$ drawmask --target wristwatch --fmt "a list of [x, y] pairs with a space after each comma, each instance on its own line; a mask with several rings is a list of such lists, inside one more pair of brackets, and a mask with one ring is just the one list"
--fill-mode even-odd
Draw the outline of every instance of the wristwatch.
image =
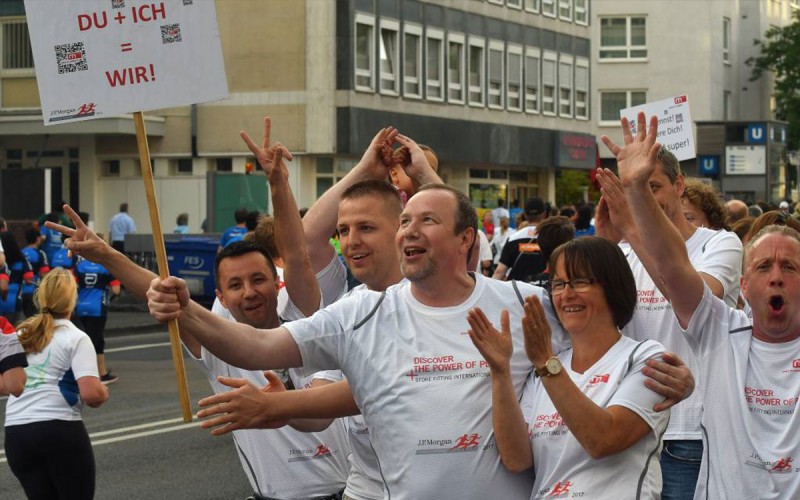
[[556, 375], [561, 372], [563, 367], [561, 362], [556, 356], [552, 356], [547, 360], [543, 366], [539, 367], [534, 367], [534, 373], [536, 377], [547, 377]]

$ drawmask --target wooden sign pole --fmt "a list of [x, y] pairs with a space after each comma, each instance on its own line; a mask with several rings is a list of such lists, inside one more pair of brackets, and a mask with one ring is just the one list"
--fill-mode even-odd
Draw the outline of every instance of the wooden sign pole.
[[[143, 115], [143, 112], [134, 112], [134, 120], [142, 173], [152, 229], [154, 244], [157, 260], [159, 275], [162, 279], [169, 277], [169, 271], [163, 234], [155, 192], [151, 162]], [[187, 423], [192, 421], [191, 409], [188, 388], [177, 320], [170, 320], [168, 326], [172, 355], [175, 368], [183, 419]]]

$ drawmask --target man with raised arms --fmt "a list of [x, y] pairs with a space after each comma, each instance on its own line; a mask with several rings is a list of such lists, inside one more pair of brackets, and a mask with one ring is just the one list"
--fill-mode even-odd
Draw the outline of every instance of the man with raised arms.
[[639, 113], [636, 138], [631, 135], [627, 120], [623, 119], [624, 147], [617, 146], [604, 136], [604, 141], [617, 158], [624, 193], [635, 221], [635, 228], [624, 227], [624, 236], [637, 231], [644, 247], [653, 261], [655, 274], [664, 287], [681, 330], [675, 333], [684, 337], [699, 360], [699, 383], [704, 409], [702, 419], [704, 454], [694, 499], [741, 498], [779, 499], [800, 497], [800, 473], [793, 462], [800, 453], [800, 420], [796, 416], [797, 397], [800, 392], [800, 371], [797, 360], [800, 356], [800, 240], [800, 234], [790, 228], [768, 225], [745, 248], [741, 290], [753, 308], [752, 318], [715, 297], [711, 286], [691, 263], [682, 237], [660, 208], [647, 182], [658, 168], [657, 117], [652, 117], [647, 131], [644, 113]]
[[[342, 423], [338, 421], [324, 432], [306, 434], [292, 429], [236, 431], [233, 436], [245, 472], [255, 492], [255, 498], [300, 499], [338, 499], [348, 475], [347, 446]], [[291, 320], [317, 311], [320, 304], [320, 294], [305, 250], [299, 214], [288, 184], [288, 170], [281, 157], [292, 157], [280, 144], [270, 145], [270, 122], [268, 117], [265, 121], [264, 144], [258, 147], [244, 131], [241, 135], [268, 175], [276, 221], [276, 237], [278, 248], [284, 257], [284, 274], [289, 300], [283, 314]], [[265, 248], [252, 242], [244, 241], [230, 244], [216, 256], [217, 296], [236, 321], [255, 327], [266, 328], [280, 326], [277, 308], [278, 279], [274, 264]], [[76, 225], [75, 231], [58, 225], [58, 230], [69, 236], [66, 246], [90, 260], [103, 264], [124, 282], [132, 293], [142, 297], [155, 275], [135, 264], [103, 242], [86, 227], [72, 210], [65, 207]], [[261, 386], [269, 382], [276, 385], [281, 381], [274, 373], [244, 370], [228, 364], [207, 351], [189, 331], [181, 330], [181, 338], [186, 348], [204, 369], [216, 394], [230, 389], [216, 380], [218, 376], [237, 377]], [[290, 371], [288, 375], [294, 386], [300, 388], [310, 385], [312, 378]]]
[[[648, 181], [648, 186], [669, 223], [682, 237], [691, 263], [707, 283], [713, 294], [733, 307], [738, 301], [742, 256], [742, 246], [736, 235], [730, 232], [695, 227], [685, 217], [681, 203], [684, 187], [684, 180], [677, 157], [663, 148], [656, 157], [656, 167]], [[668, 294], [654, 277], [654, 259], [642, 245], [643, 237], [633, 230], [624, 236], [630, 247], [623, 247], [636, 281], [638, 297], [635, 314], [622, 333], [637, 340], [654, 339], [684, 359], [692, 372], [697, 374], [701, 368], [688, 343], [679, 333], [680, 328], [672, 313]], [[699, 472], [702, 449], [700, 421], [703, 405], [701, 390], [671, 410], [670, 422], [665, 434], [661, 462], [664, 486], [661, 497], [665, 500], [683, 499], [692, 495]], [[620, 190], [619, 181], [609, 170], [597, 174], [605, 195], [598, 207], [596, 220], [597, 234], [618, 243], [622, 236], [619, 230], [633, 227], [630, 211], [624, 204], [609, 211], [611, 190]]]

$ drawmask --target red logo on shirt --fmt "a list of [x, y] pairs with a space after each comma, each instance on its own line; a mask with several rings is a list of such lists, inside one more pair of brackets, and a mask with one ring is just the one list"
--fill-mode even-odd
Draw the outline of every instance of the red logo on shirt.
[[593, 376], [590, 380], [589, 383], [589, 387], [592, 387], [602, 383], [608, 383], [609, 379], [609, 375], [608, 373], [606, 374], [602, 374]]
[[548, 496], [549, 497], [556, 497], [566, 495], [568, 495], [570, 488], [574, 485], [568, 480], [564, 481], [557, 482]]
[[791, 471], [793, 458], [791, 457], [785, 457], [787, 458], [782, 458], [778, 460], [775, 464], [770, 470], [777, 472], [787, 472]]
[[792, 367], [795, 369], [800, 369], [800, 359], [794, 359], [792, 363]]
[[319, 457], [326, 456], [330, 455], [331, 453], [330, 449], [325, 445], [321, 444], [317, 446], [315, 453], [313, 456], [313, 458]]
[[467, 450], [478, 446], [481, 435], [474, 433], [469, 435], [465, 434], [458, 438], [455, 445], [450, 449], [462, 449]]

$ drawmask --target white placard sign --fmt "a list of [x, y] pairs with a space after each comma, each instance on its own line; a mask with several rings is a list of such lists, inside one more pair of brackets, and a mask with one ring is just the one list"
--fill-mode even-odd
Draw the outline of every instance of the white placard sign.
[[650, 117], [656, 115], [659, 121], [657, 142], [676, 156], [679, 161], [690, 159], [696, 157], [691, 116], [687, 95], [683, 95], [620, 110], [620, 118], [626, 117], [631, 125], [632, 134], [636, 134], [637, 118], [639, 112], [644, 112], [649, 124]]
[[218, 100], [227, 97], [228, 92], [214, 2], [209, 0], [24, 0], [45, 126], [49, 125]]
[[762, 145], [740, 145], [738, 146], [726, 146], [725, 172], [729, 175], [766, 175], [766, 147]]

